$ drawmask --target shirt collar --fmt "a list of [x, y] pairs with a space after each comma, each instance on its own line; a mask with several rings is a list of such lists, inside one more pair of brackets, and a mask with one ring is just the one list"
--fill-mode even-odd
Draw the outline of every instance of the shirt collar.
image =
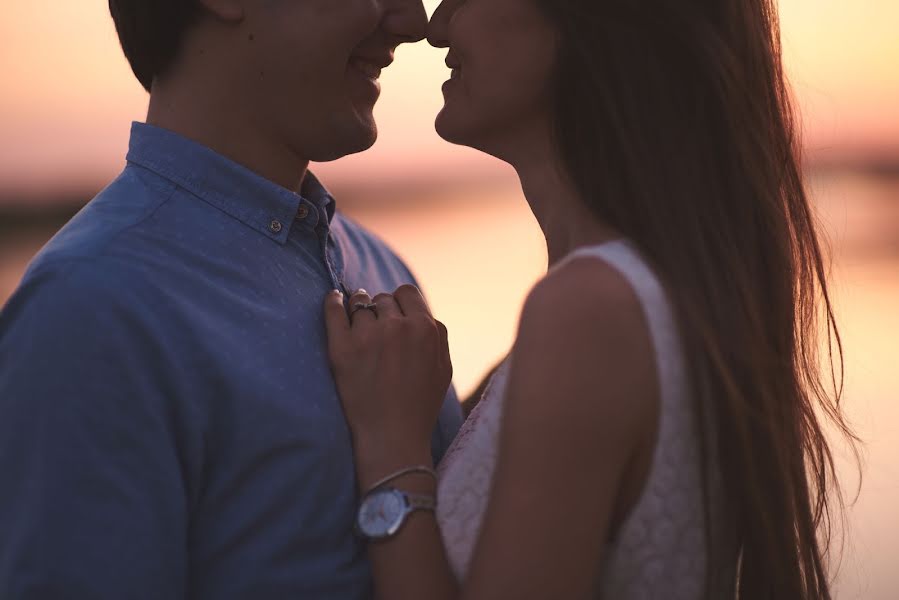
[[171, 131], [136, 121], [132, 126], [128, 157], [129, 162], [153, 171], [260, 233], [283, 244], [287, 239], [301, 203], [308, 203], [321, 215], [326, 215], [329, 224], [335, 213], [335, 201], [312, 173], [308, 171], [299, 194], [278, 185], [208, 148]]
[[311, 171], [307, 171], [301, 187], [301, 197], [313, 205], [321, 214], [326, 215], [328, 224], [332, 221], [336, 211], [336, 202], [334, 198]]

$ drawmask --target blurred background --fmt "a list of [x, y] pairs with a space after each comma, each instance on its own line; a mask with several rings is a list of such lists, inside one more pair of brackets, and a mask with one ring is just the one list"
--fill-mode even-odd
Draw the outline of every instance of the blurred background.
[[[803, 115], [807, 178], [830, 247], [837, 314], [844, 335], [846, 364], [845, 407], [865, 444], [862, 488], [848, 512], [848, 528], [837, 584], [837, 598], [899, 599], [899, 398], [899, 32], [898, 0], [780, 0], [787, 68]], [[381, 135], [372, 151], [313, 168], [336, 196], [341, 209], [376, 232], [406, 259], [421, 280], [435, 311], [450, 329], [457, 387], [464, 396], [511, 346], [519, 310], [528, 289], [545, 270], [546, 257], [540, 232], [523, 199], [511, 169], [492, 159], [440, 141], [431, 125], [442, 103], [440, 85], [448, 76], [444, 52], [421, 44], [399, 48], [396, 63], [382, 75], [383, 94], [377, 110]], [[0, 306], [14, 290], [29, 260], [49, 238], [123, 167], [130, 121], [144, 119], [147, 99], [120, 52], [104, 0], [31, 0], [6, 3], [0, 23]], [[859, 480], [847, 451], [839, 457], [850, 502]], [[424, 2], [431, 12], [438, 2]]]

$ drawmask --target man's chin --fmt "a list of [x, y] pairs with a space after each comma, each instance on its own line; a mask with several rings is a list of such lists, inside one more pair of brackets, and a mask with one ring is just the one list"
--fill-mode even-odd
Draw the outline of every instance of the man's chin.
[[367, 111], [357, 110], [333, 123], [330, 128], [330, 135], [326, 147], [322, 147], [309, 159], [315, 162], [330, 162], [346, 156], [363, 152], [371, 148], [377, 140], [378, 132], [370, 107]]
[[347, 156], [363, 152], [371, 148], [377, 140], [377, 132], [376, 127], [363, 132], [361, 131], [354, 132], [352, 136], [336, 136], [329, 148], [325, 149], [316, 156], [310, 159], [315, 162], [331, 162]]

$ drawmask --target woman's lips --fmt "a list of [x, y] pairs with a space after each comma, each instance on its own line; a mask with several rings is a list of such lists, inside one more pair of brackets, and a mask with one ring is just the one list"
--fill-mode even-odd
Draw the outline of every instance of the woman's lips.
[[445, 59], [445, 64], [451, 71], [450, 81], [458, 81], [461, 77], [462, 65], [458, 55], [451, 49], [448, 53]]
[[443, 84], [442, 89], [445, 94], [448, 90], [448, 89], [459, 83], [461, 79], [462, 73], [460, 68], [454, 68], [451, 72], [450, 78]]
[[450, 49], [445, 59], [445, 63], [448, 68], [453, 69], [458, 69], [462, 67], [461, 62], [458, 56]]

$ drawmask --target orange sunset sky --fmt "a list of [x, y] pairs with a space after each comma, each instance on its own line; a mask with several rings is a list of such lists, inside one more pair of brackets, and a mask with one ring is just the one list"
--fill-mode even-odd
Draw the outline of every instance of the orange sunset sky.
[[[0, 193], [6, 190], [39, 194], [100, 185], [121, 169], [130, 121], [143, 119], [147, 99], [121, 56], [105, 0], [29, 0], [5, 3], [0, 26]], [[899, 0], [781, 0], [784, 42], [789, 72], [803, 110], [807, 145], [812, 154], [831, 152], [887, 153], [899, 159]], [[442, 62], [446, 53], [422, 44], [400, 48], [396, 63], [382, 75], [383, 93], [377, 112], [382, 133], [377, 146], [369, 152], [316, 168], [317, 172], [333, 179], [397, 181], [412, 173], [419, 177], [451, 172], [482, 176], [503, 173], [504, 168], [472, 151], [447, 145], [432, 132], [432, 120], [442, 103], [440, 86], [449, 74]], [[432, 11], [437, 2], [425, 2]]]

